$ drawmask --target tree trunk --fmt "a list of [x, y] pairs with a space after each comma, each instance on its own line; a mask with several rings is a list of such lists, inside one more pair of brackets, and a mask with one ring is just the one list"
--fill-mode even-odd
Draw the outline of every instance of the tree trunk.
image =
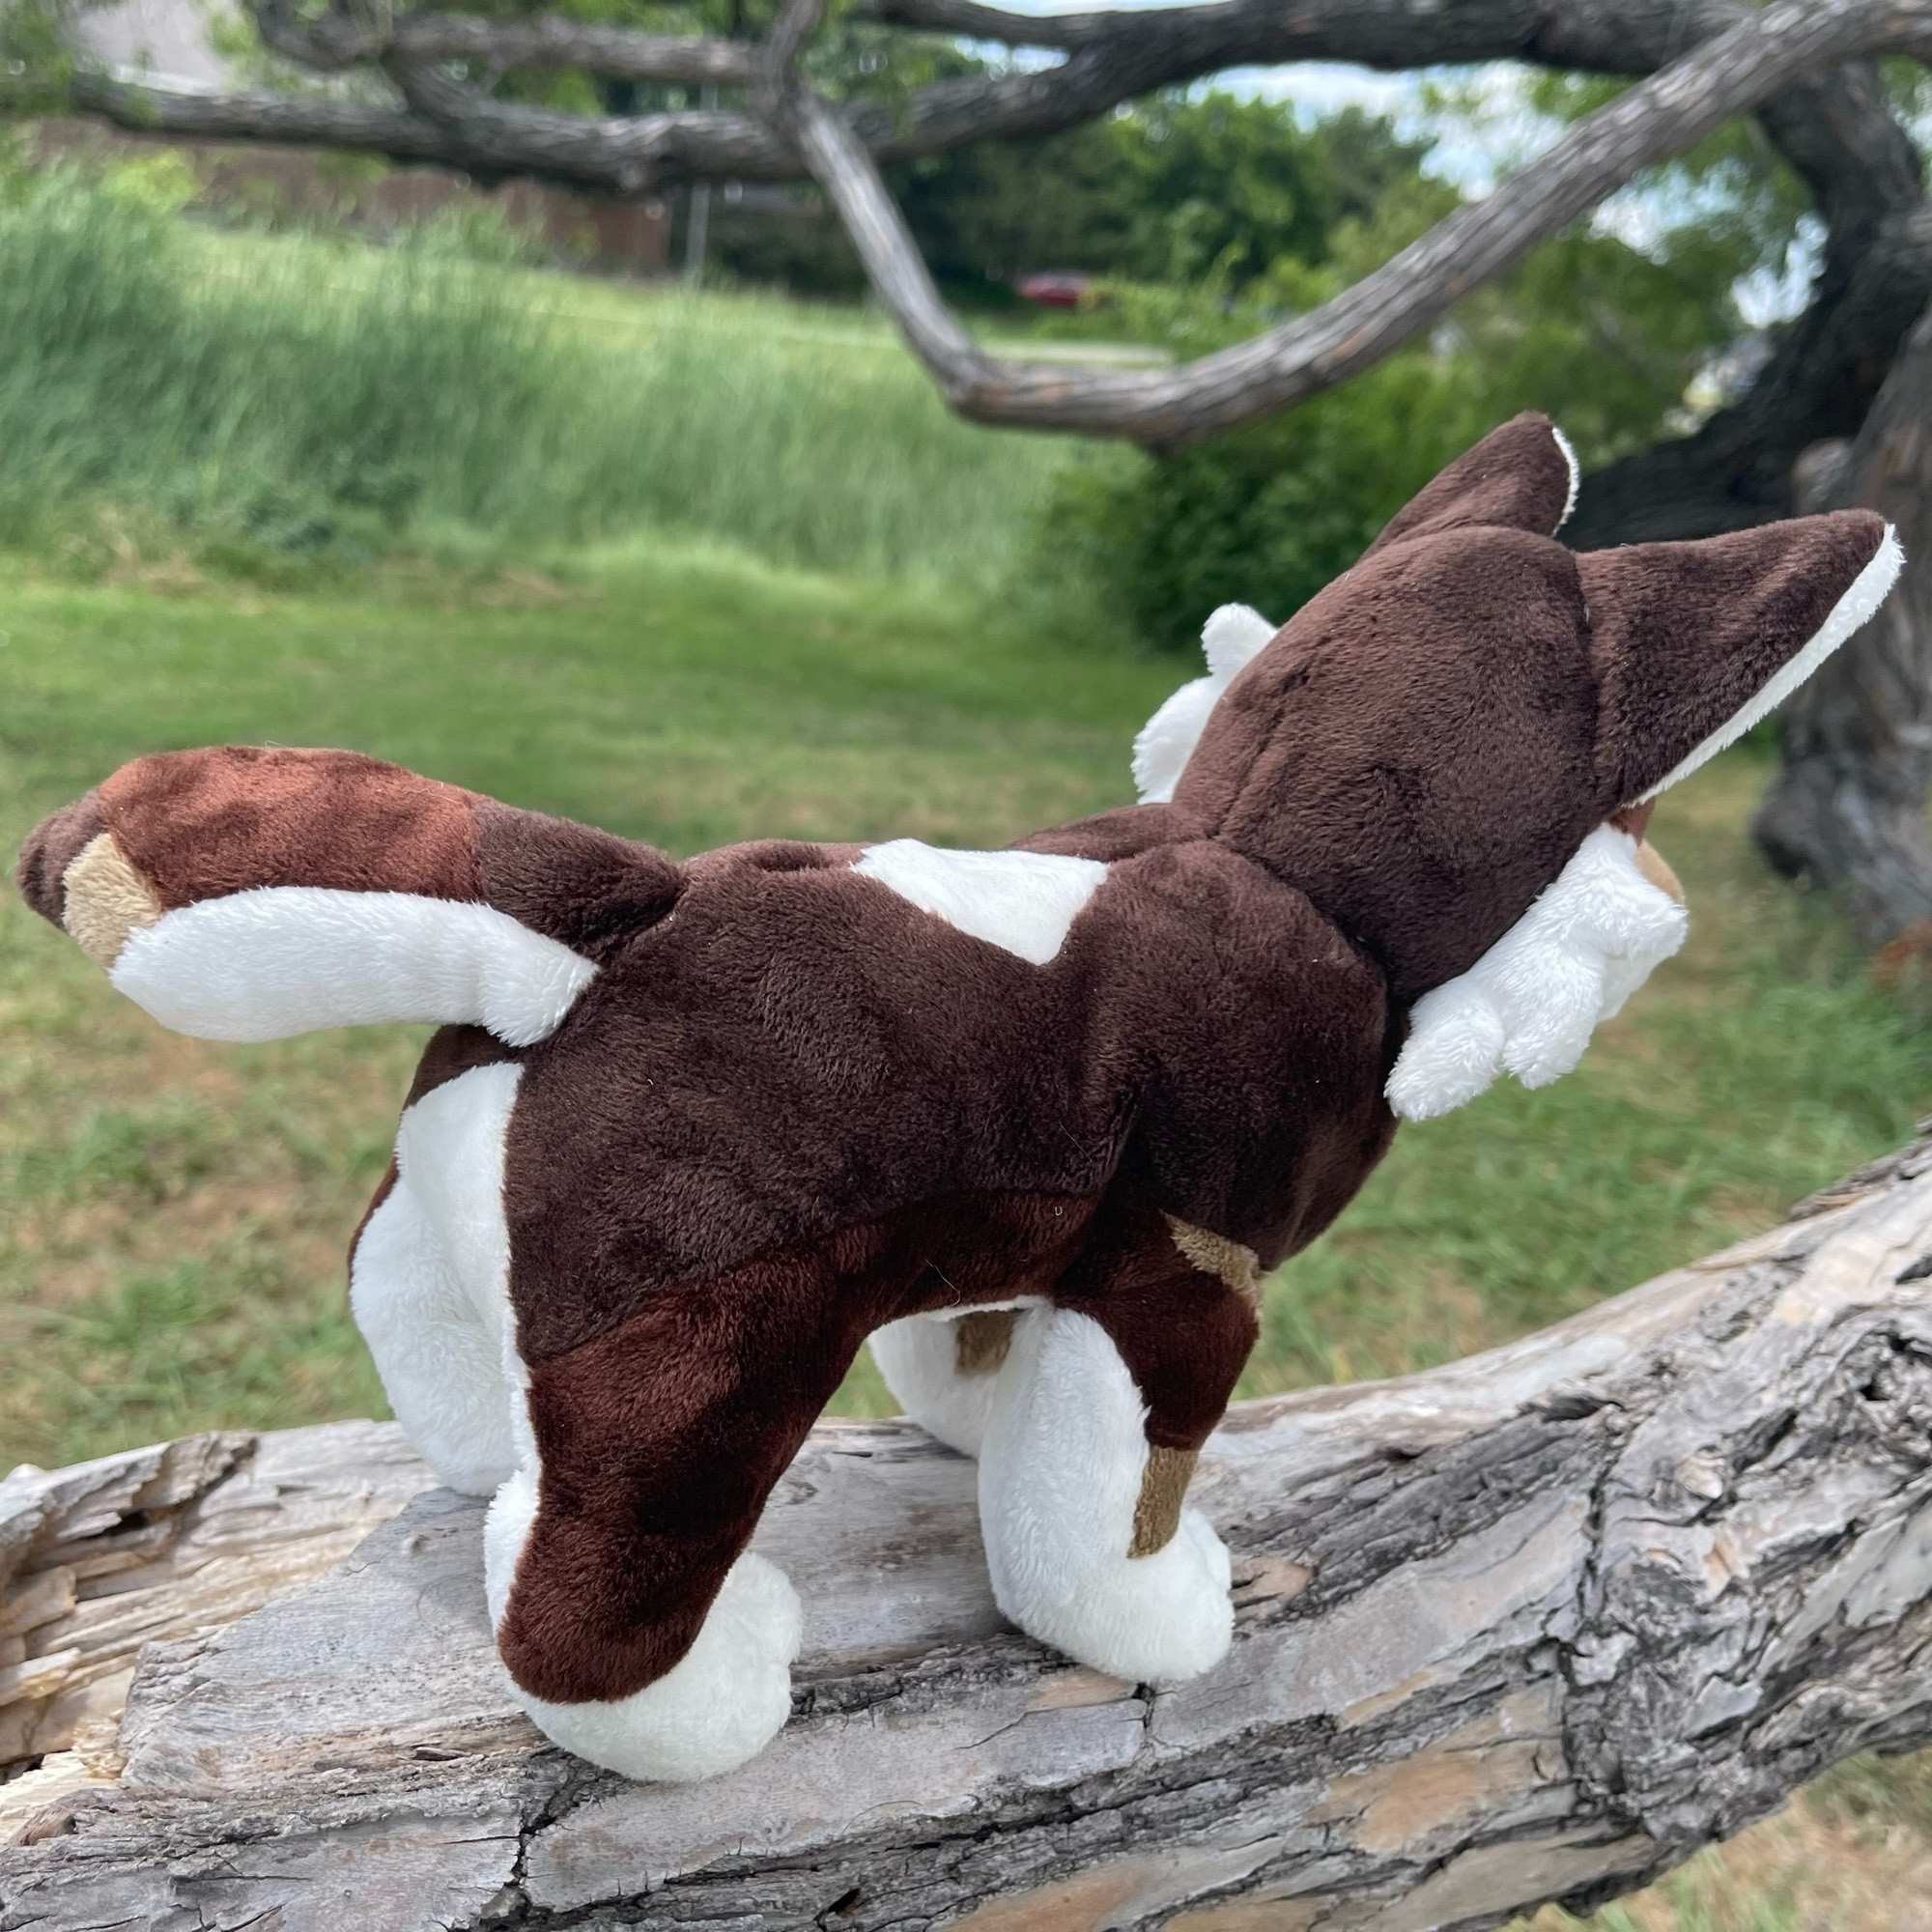
[[[821, 1426], [773, 1499], [757, 1542], [799, 1581], [809, 1619], [792, 1721], [760, 1759], [702, 1787], [634, 1786], [550, 1748], [517, 1712], [490, 1647], [478, 1548], [483, 1505], [435, 1489], [390, 1427], [355, 1423], [270, 1435], [203, 1437], [59, 1473], [20, 1473], [0, 1493], [1, 1611], [31, 1652], [0, 1688], [117, 1664], [148, 1634], [125, 1710], [0, 1792], [15, 1841], [0, 1853], [0, 1926], [197, 1928], [590, 1926], [1081, 1932], [1166, 1923], [1179, 1932], [1415, 1932], [1492, 1926], [1553, 1896], [1581, 1907], [1642, 1884], [1852, 1750], [1918, 1746], [1932, 1727], [1932, 1141], [1922, 1141], [1800, 1208], [1788, 1224], [1509, 1348], [1417, 1378], [1242, 1404], [1210, 1444], [1198, 1492], [1234, 1549], [1239, 1625], [1229, 1662], [1198, 1685], [1161, 1693], [1077, 1667], [1006, 1627], [990, 1600], [976, 1531], [973, 1468], [903, 1423]], [[277, 1562], [293, 1577], [409, 1494], [408, 1506], [337, 1568], [235, 1619]]]
[[1916, 326], [1856, 440], [1809, 451], [1796, 480], [1801, 509], [1861, 504], [1879, 510], [1896, 525], [1908, 560], [1899, 583], [1878, 616], [1824, 666], [1782, 710], [1782, 764], [1754, 818], [1753, 833], [1775, 867], [1835, 892], [1867, 943], [1914, 949], [1932, 944], [1932, 838], [1925, 813], [1932, 776], [1932, 309]]

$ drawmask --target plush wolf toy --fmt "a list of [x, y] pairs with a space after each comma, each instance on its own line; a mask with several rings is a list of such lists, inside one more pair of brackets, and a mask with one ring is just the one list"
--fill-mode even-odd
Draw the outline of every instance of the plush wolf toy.
[[674, 864], [654, 850], [345, 753], [222, 749], [142, 757], [38, 828], [19, 864], [23, 893], [164, 1025], [200, 1037], [249, 1041], [349, 1022], [440, 1021], [403, 1112], [393, 1163], [352, 1246], [352, 1300], [403, 1426], [452, 1487], [489, 1495], [486, 1581], [500, 1653], [535, 1722], [571, 1750], [638, 1778], [698, 1778], [743, 1762], [784, 1722], [801, 1607], [783, 1576], [745, 1548], [766, 1496], [866, 1338], [909, 1413], [979, 1463], [984, 1546], [999, 1605], [1025, 1632], [1107, 1673], [1169, 1684], [1209, 1669], [1231, 1642], [1228, 1556], [1182, 1492], [1256, 1337], [1260, 1278], [1327, 1226], [1386, 1149], [1396, 1122], [1455, 1107], [1507, 1068], [1531, 1085], [1554, 1077], [1684, 931], [1670, 879], [1638, 843], [1649, 801], [1761, 717], [1876, 610], [1900, 563], [1886, 525], [1853, 511], [1713, 539], [1576, 554], [1552, 540], [1576, 487], [1567, 444], [1529, 415], [1504, 426], [1425, 488], [1352, 568], [1273, 635], [1251, 611], [1220, 611], [1207, 633], [1211, 675], [1163, 707], [1137, 748], [1144, 801], [988, 852], [761, 841]]

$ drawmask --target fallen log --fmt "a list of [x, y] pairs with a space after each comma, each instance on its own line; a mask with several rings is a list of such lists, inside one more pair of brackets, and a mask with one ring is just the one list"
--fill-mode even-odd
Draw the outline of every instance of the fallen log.
[[770, 1506], [757, 1544], [794, 1577], [808, 1608], [793, 1720], [762, 1758], [702, 1787], [632, 1786], [551, 1748], [517, 1712], [490, 1647], [478, 1546], [482, 1506], [440, 1490], [386, 1424], [198, 1437], [60, 1472], [19, 1471], [0, 1491], [0, 1630], [20, 1653], [0, 1670], [0, 1724], [26, 1770], [0, 1789], [0, 1928], [668, 1926], [1076, 1932], [1164, 1923], [1179, 1932], [1412, 1932], [1493, 1926], [1552, 1897], [1582, 1908], [1633, 1888], [1760, 1816], [1838, 1757], [1932, 1742], [1932, 1140], [1921, 1140], [1803, 1206], [1785, 1225], [1512, 1346], [1419, 1377], [1241, 1404], [1210, 1444], [1196, 1492], [1234, 1549], [1239, 1627], [1231, 1660], [1200, 1684], [1159, 1693], [1072, 1665], [1004, 1625], [987, 1591], [975, 1521], [973, 1469], [904, 1423], [828, 1423], [815, 1432]]

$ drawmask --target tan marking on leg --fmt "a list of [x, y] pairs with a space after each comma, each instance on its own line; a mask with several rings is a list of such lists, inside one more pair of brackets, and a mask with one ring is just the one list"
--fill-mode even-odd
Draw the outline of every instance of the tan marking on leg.
[[1194, 1267], [1218, 1278], [1259, 1310], [1262, 1298], [1259, 1258], [1252, 1248], [1174, 1216], [1163, 1214], [1178, 1249]]
[[1645, 878], [1681, 906], [1687, 903], [1684, 890], [1673, 869], [1659, 851], [1645, 840], [1640, 840], [1636, 848], [1635, 861], [1638, 868]]
[[1198, 1452], [1151, 1445], [1133, 1519], [1133, 1530], [1128, 1555], [1135, 1558], [1152, 1555], [1167, 1546], [1177, 1532], [1184, 1494], [1198, 1461]]
[[1010, 1309], [971, 1313], [954, 1321], [955, 1368], [959, 1375], [968, 1377], [993, 1374], [1005, 1363], [1010, 1345], [1016, 1312]]
[[63, 925], [86, 953], [102, 967], [111, 970], [132, 929], [154, 924], [163, 913], [159, 897], [117, 847], [110, 834], [102, 833], [94, 838], [69, 865], [63, 878]]

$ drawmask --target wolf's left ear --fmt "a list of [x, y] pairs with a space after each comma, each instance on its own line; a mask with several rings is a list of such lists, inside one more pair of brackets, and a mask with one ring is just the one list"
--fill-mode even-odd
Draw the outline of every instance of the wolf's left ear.
[[1547, 537], [1554, 535], [1573, 508], [1578, 482], [1578, 467], [1566, 438], [1546, 415], [1526, 412], [1499, 427], [1440, 472], [1390, 521], [1364, 554], [1369, 556], [1396, 542], [1463, 527], [1504, 526]]
[[1699, 541], [1645, 544], [1579, 554], [1577, 559], [1599, 686], [1598, 768], [1609, 808], [1634, 803], [1672, 785], [1768, 715], [1878, 611], [1904, 562], [1896, 537], [1881, 516], [1866, 510], [1849, 510], [1777, 523]]

